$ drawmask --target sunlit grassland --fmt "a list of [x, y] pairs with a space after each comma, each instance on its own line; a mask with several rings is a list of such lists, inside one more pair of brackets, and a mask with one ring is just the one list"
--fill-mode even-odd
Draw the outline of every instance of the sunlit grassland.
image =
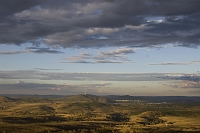
[[[155, 104], [153, 103], [149, 104], [148, 101], [143, 101], [135, 103], [133, 102], [115, 102], [107, 100], [97, 96], [89, 96], [80, 95], [75, 97], [73, 97], [71, 101], [67, 98], [37, 98], [33, 97], [21, 98], [15, 98], [1, 97], [0, 104], [0, 132], [5, 133], [14, 133], [19, 132], [23, 133], [34, 132], [44, 133], [48, 132], [61, 133], [75, 132], [92, 133], [116, 133], [132, 133], [139, 132], [143, 133], [148, 132], [167, 132], [188, 132], [186, 131], [195, 132], [200, 132], [200, 106], [198, 103], [190, 102], [175, 102]], [[84, 100], [85, 97], [88, 100]]]

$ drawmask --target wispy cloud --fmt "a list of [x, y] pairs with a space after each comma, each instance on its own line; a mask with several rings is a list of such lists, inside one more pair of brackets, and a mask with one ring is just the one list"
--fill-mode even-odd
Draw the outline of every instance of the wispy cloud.
[[27, 53], [27, 51], [0, 51], [0, 55], [9, 55], [18, 54]]
[[130, 63], [131, 61], [127, 59], [127, 54], [131, 54], [135, 52], [130, 48], [119, 48], [121, 49], [112, 50], [107, 52], [99, 51], [97, 55], [91, 55], [91, 54], [87, 52], [81, 53], [77, 56], [72, 56], [64, 59], [68, 61], [69, 62], [63, 62], [66, 63], [89, 63], [93, 64], [104, 63]]
[[110, 63], [114, 64], [112, 63], [116, 64], [115, 63], [119, 64], [126, 63], [130, 63], [130, 61], [115, 61], [101, 60], [95, 60], [95, 63]]
[[200, 81], [196, 82], [198, 81], [179, 81], [169, 84], [165, 84], [169, 87], [178, 88], [186, 88], [184, 89], [191, 88], [196, 88], [200, 89]]
[[166, 84], [167, 86], [175, 88], [200, 88], [200, 74], [198, 73], [196, 74], [184, 74], [170, 75], [170, 74], [159, 78], [168, 79], [174, 80], [175, 81], [170, 84]]
[[0, 55], [11, 55], [18, 54], [29, 53], [44, 54], [46, 53], [51, 54], [61, 54], [65, 53], [57, 50], [55, 50], [48, 48], [42, 48], [28, 47], [30, 48], [26, 48], [26, 50], [20, 51], [12, 50], [14, 51], [0, 51]]
[[27, 51], [30, 53], [34, 53], [43, 54], [47, 53], [52, 54], [61, 54], [62, 53], [63, 55], [63, 52], [56, 50], [50, 49], [49, 47], [47, 48], [33, 47], [27, 47], [26, 50]]
[[199, 64], [200, 62], [198, 59], [197, 61], [183, 62], [169, 62], [155, 63], [151, 63], [147, 65], [188, 65], [195, 64]]
[[200, 63], [200, 60], [195, 60], [197, 61], [191, 61], [194, 63]]
[[178, 74], [167, 74], [163, 76], [158, 77], [161, 78], [166, 79], [177, 80], [192, 81], [196, 82], [200, 81], [200, 74], [199, 73], [193, 74], [187, 74], [181, 73], [183, 74], [180, 73]]
[[53, 69], [41, 68], [34, 68], [32, 69], [44, 71], [49, 70], [57, 71], [62, 70], [64, 69]]
[[162, 63], [157, 63], [147, 64], [150, 65], [189, 65], [193, 63], [189, 63], [177, 62], [164, 62]]
[[135, 52], [130, 48], [122, 48], [120, 49], [112, 50], [108, 52], [100, 52], [102, 55], [111, 56], [121, 55], [126, 54], [130, 54]]

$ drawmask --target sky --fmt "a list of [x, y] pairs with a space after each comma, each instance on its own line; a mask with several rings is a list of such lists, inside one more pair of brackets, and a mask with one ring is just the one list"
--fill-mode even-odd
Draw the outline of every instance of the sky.
[[144, 96], [200, 96], [200, 8], [200, 4], [199, 0], [108, 0], [23, 0], [0, 0], [0, 7], [0, 94], [20, 94], [59, 95], [71, 95], [87, 93], [97, 95], [121, 95]]

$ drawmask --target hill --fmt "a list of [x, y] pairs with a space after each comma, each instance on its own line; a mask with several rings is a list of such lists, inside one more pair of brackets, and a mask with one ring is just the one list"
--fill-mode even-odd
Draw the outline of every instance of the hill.
[[76, 95], [68, 97], [65, 98], [66, 101], [77, 102], [93, 102], [108, 103], [112, 103], [113, 101], [109, 99], [98, 96], [87, 94], [88, 95], [78, 94], [80, 95]]
[[10, 98], [4, 96], [0, 96], [0, 102], [6, 102], [10, 101]]

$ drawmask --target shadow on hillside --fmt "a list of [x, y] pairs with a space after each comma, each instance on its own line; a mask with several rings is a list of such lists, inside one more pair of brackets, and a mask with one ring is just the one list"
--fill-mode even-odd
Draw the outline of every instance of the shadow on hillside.
[[[74, 130], [87, 129], [87, 130], [90, 129], [88, 130], [93, 129], [100, 128], [100, 126], [96, 125], [54, 125], [53, 127], [58, 128], [56, 129], [67, 130]], [[53, 125], [49, 125], [51, 128], [52, 126]]]
[[7, 123], [14, 124], [27, 124], [38, 123], [53, 122], [60, 122], [65, 121], [65, 119], [61, 117], [55, 116], [44, 116], [42, 117], [35, 118], [31, 117], [23, 117], [25, 118], [19, 117], [6, 117], [2, 118], [2, 121]]

